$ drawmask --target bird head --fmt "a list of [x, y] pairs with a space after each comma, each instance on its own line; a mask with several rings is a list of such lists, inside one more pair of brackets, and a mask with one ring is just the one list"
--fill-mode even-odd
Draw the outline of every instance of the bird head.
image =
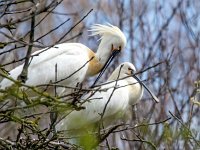
[[125, 63], [120, 64], [114, 71], [111, 75], [108, 80], [115, 80], [123, 78], [130, 76], [131, 78], [132, 73], [135, 72], [136, 72], [135, 66], [133, 64], [128, 62], [123, 62]]
[[[99, 41], [100, 39], [101, 41], [101, 42], [99, 46], [101, 49], [98, 49], [101, 51], [107, 51], [108, 53], [112, 53], [114, 51], [121, 51], [125, 48], [126, 44], [127, 43], [126, 38], [123, 32], [116, 26], [111, 25], [111, 24], [104, 25], [98, 24], [96, 24], [92, 26], [90, 31], [92, 32], [91, 36], [100, 35]], [[105, 48], [106, 46], [106, 49], [102, 49], [103, 48]]]
[[101, 36], [99, 40], [101, 40], [99, 47], [97, 51], [97, 55], [99, 58], [99, 60], [103, 67], [102, 68], [99, 75], [95, 81], [93, 85], [94, 86], [95, 84], [103, 74], [106, 69], [112, 61], [117, 54], [118, 54], [125, 48], [126, 44], [126, 38], [122, 31], [117, 27], [110, 24], [106, 25], [103, 25], [97, 24], [93, 26], [92, 27], [90, 31], [92, 31], [92, 36], [96, 35], [100, 35]]
[[[139, 93], [137, 94], [139, 95], [142, 95], [143, 91], [144, 90], [140, 87], [144, 87], [149, 93], [154, 101], [157, 103], [159, 102], [159, 100], [149, 88], [135, 75], [136, 71], [135, 66], [131, 63], [127, 62], [123, 62], [125, 63], [120, 64], [111, 75], [108, 80], [114, 80], [123, 79], [127, 81], [128, 83], [129, 85], [130, 83], [130, 89], [131, 87], [132, 91], [131, 93], [133, 94], [132, 97], [135, 97], [135, 93]], [[140, 96], [136, 96], [138, 97]]]

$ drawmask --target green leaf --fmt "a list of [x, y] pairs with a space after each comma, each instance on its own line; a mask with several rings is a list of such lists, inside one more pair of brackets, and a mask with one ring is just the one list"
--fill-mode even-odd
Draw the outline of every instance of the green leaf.
[[0, 49], [3, 49], [7, 44], [8, 43], [0, 42]]
[[200, 102], [196, 100], [192, 99], [191, 98], [191, 102], [199, 107], [200, 107]]
[[97, 144], [95, 144], [97, 141], [97, 137], [92, 134], [86, 134], [80, 138], [80, 142], [79, 140], [81, 146], [86, 150], [90, 150]]
[[164, 125], [164, 130], [163, 135], [164, 139], [168, 142], [166, 143], [169, 143], [173, 142], [173, 133], [171, 129], [169, 124], [165, 122]]
[[192, 134], [190, 130], [183, 126], [180, 128], [180, 133], [182, 138], [185, 140], [190, 140], [188, 139], [192, 138]]
[[6, 27], [9, 31], [13, 29], [16, 29], [16, 26], [13, 24], [9, 24], [10, 22], [6, 25]]

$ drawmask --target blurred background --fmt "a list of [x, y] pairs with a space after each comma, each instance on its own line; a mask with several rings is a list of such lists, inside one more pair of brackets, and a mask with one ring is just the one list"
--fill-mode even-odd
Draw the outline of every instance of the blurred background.
[[[199, 43], [200, 27], [200, 0], [175, 0], [171, 1], [159, 0], [78, 0], [58, 0], [54, 1], [48, 0], [13, 0], [11, 1], [0, 1], [0, 66], [8, 71], [17, 66], [23, 63], [23, 59], [26, 55], [29, 41], [31, 25], [31, 15], [35, 12], [35, 21], [33, 51], [59, 43], [68, 42], [76, 42], [84, 44], [94, 51], [97, 50], [99, 42], [97, 37], [92, 37], [88, 31], [93, 24], [104, 24], [109, 23], [119, 27], [123, 32], [127, 39], [127, 44], [125, 50], [120, 55], [120, 59], [116, 59], [108, 69], [100, 81], [104, 82], [115, 68], [121, 63], [127, 61], [133, 63], [138, 71], [140, 71], [151, 66], [155, 66], [139, 75], [158, 97], [160, 100], [160, 104], [154, 104], [147, 92], [137, 106], [136, 114], [133, 112], [133, 117], [127, 122], [133, 126], [121, 127], [110, 134], [106, 141], [100, 144], [100, 149], [109, 149], [113, 148], [126, 149], [149, 149], [155, 146], [157, 149], [200, 149], [200, 88], [200, 47]], [[90, 84], [95, 78], [90, 78], [84, 85]], [[5, 136], [6, 133], [0, 132], [0, 137]], [[6, 135], [10, 134], [11, 130], [7, 130]], [[133, 128], [137, 124], [141, 127]], [[0, 130], [5, 130], [5, 126]], [[138, 116], [136, 120], [134, 116]]]

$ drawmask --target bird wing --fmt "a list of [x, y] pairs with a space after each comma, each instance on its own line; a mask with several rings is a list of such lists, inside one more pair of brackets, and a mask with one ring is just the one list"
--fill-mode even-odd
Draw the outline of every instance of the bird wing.
[[[93, 119], [87, 121], [91, 121], [95, 122], [98, 121], [102, 114], [105, 108], [105, 111], [103, 115], [104, 120], [105, 119], [118, 113], [120, 113], [127, 107], [128, 103], [128, 97], [127, 88], [120, 88], [115, 90], [112, 88], [110, 88], [110, 89], [104, 92], [98, 92], [90, 98], [91, 100], [87, 106], [86, 104], [86, 110], [87, 108], [86, 115], [91, 117], [88, 117]], [[113, 87], [115, 86], [115, 82], [100, 88], [103, 89], [107, 89], [107, 87]], [[122, 83], [125, 81], [118, 81], [117, 87], [118, 85], [119, 87], [123, 84], [124, 85], [125, 83]]]
[[[89, 59], [88, 55], [87, 54], [87, 47], [81, 44], [76, 43], [72, 43], [66, 44], [60, 44], [45, 51], [43, 50], [38, 51], [32, 54], [33, 55], [38, 55], [33, 57], [29, 66], [28, 71], [28, 78], [26, 82], [26, 84], [30, 85], [34, 85], [34, 86], [42, 84], [47, 84], [51, 81], [55, 81], [55, 74], [57, 77], [57, 81], [64, 79], [68, 77], [75, 72], [76, 72], [74, 75], [67, 79], [59, 83], [61, 84], [65, 84], [69, 86], [73, 85], [74, 86], [78, 82], [82, 82], [84, 79], [87, 69], [88, 65], [83, 66]], [[10, 71], [10, 77], [17, 79], [23, 68], [23, 64]], [[4, 88], [9, 86], [13, 83], [7, 79], [4, 79], [0, 84], [1, 88]], [[56, 64], [57, 66], [57, 72], [55, 71], [56, 69]]]
[[[71, 113], [65, 118], [57, 125], [57, 129], [60, 130], [76, 129], [81, 128], [89, 124], [94, 124], [99, 121], [103, 112], [105, 107], [106, 107], [105, 112], [103, 116], [103, 120], [105, 120], [109, 117], [109, 123], [111, 123], [115, 118], [119, 113], [124, 113], [124, 112], [129, 104], [128, 103], [128, 93], [126, 87], [117, 89], [113, 92], [113, 88], [110, 88], [110, 89], [106, 91], [96, 92], [93, 96], [89, 97], [90, 93], [86, 95], [82, 98], [87, 100], [86, 101], [83, 105], [86, 108], [79, 111], [74, 111]], [[116, 83], [112, 83], [110, 84], [102, 87], [102, 89], [109, 87], [113, 87]], [[122, 81], [117, 81], [121, 83], [117, 85], [120, 86]], [[115, 116], [114, 118], [112, 117]]]
[[67, 55], [81, 55], [86, 51], [84, 50], [88, 49], [85, 45], [78, 43], [61, 43], [63, 44], [59, 44], [54, 46], [50, 48], [47, 48], [40, 50], [37, 51], [32, 54], [33, 58], [31, 61], [31, 65], [36, 65], [52, 59], [52, 58], [56, 57], [60, 55], [66, 54]]

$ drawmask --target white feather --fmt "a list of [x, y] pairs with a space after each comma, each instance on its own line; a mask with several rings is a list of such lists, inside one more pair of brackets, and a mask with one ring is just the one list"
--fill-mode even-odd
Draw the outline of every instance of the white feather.
[[[37, 53], [41, 53], [37, 56], [34, 56], [29, 66], [28, 71], [28, 78], [26, 82], [27, 85], [37, 86], [38, 85], [44, 84], [48, 84], [55, 81], [55, 73], [56, 63], [57, 65], [57, 81], [61, 80], [67, 77], [76, 71], [79, 70], [79, 71], [69, 78], [59, 83], [60, 84], [68, 86], [73, 86], [74, 88], [78, 82], [80, 83], [83, 81], [87, 71], [88, 65], [88, 63], [84, 68], [80, 69], [89, 59], [88, 53], [87, 51], [87, 47], [81, 44], [77, 43], [63, 43], [65, 44], [60, 44], [53, 47], [45, 51], [45, 49], [36, 52], [31, 55], [36, 55]], [[10, 71], [10, 77], [11, 77], [16, 80], [19, 75], [21, 72], [24, 64], [23, 64]], [[9, 86], [13, 84], [12, 81], [8, 80], [9, 79], [4, 79], [0, 84], [1, 88], [4, 89]], [[61, 88], [60, 91], [63, 91], [63, 88]], [[62, 93], [57, 93], [60, 94]]]
[[[106, 106], [105, 112], [104, 116], [103, 114], [103, 119], [105, 127], [112, 124], [112, 122], [118, 120], [116, 119], [122, 118], [125, 113], [130, 105], [134, 105], [135, 104], [140, 100], [143, 93], [143, 91], [142, 87], [133, 77], [129, 77], [122, 80], [118, 80], [116, 85], [116, 79], [121, 79], [125, 77], [129, 76], [130, 72], [129, 67], [133, 69], [134, 71], [135, 67], [130, 63], [123, 63], [123, 64], [116, 68], [116, 70], [112, 73], [111, 78], [107, 81], [115, 81], [101, 86], [100, 91], [96, 92], [95, 93], [95, 94], [91, 96], [91, 92], [81, 98], [85, 101], [87, 101], [82, 105], [86, 108], [79, 111], [74, 111], [72, 112], [62, 120], [61, 119], [60, 123], [56, 126], [57, 130], [61, 130], [80, 129], [86, 127], [89, 125], [97, 123], [100, 119], [104, 109]], [[114, 86], [119, 87], [115, 90], [114, 91]], [[119, 77], [120, 78], [115, 78], [115, 77]]]
[[[30, 63], [28, 70], [28, 78], [26, 84], [30, 85], [35, 86], [43, 84], [48, 84], [55, 81], [55, 76], [57, 76], [57, 81], [61, 80], [67, 78], [65, 81], [58, 83], [62, 85], [75, 87], [79, 83], [83, 82], [84, 79], [90, 75], [96, 74], [105, 64], [111, 54], [112, 49], [111, 48], [112, 45], [118, 48], [119, 46], [123, 48], [125, 47], [126, 41], [124, 34], [120, 30], [120, 29], [114, 26], [110, 25], [98, 25], [100, 24], [92, 26], [93, 36], [98, 34], [102, 35], [100, 44], [95, 55], [89, 48], [82, 44], [78, 43], [65, 43], [56, 45], [53, 47], [40, 50], [32, 54], [33, 58]], [[22, 70], [24, 64], [23, 64], [10, 71], [10, 77], [16, 80], [20, 74]], [[89, 63], [85, 64], [91, 59], [91, 53], [95, 56], [97, 61], [95, 67], [99, 67], [99, 70], [93, 71], [97, 68], [90, 68]], [[12, 85], [14, 83], [8, 79], [4, 79], [0, 84], [0, 89], [4, 89]], [[71, 90], [66, 90], [62, 88], [59, 88], [59, 95], [64, 92], [71, 93]], [[89, 67], [94, 73], [87, 74]], [[57, 75], [55, 75], [55, 68], [57, 64]], [[77, 72], [69, 78], [67, 77], [74, 73]], [[84, 67], [81, 69], [79, 68]], [[79, 70], [78, 72], [75, 71]]]

